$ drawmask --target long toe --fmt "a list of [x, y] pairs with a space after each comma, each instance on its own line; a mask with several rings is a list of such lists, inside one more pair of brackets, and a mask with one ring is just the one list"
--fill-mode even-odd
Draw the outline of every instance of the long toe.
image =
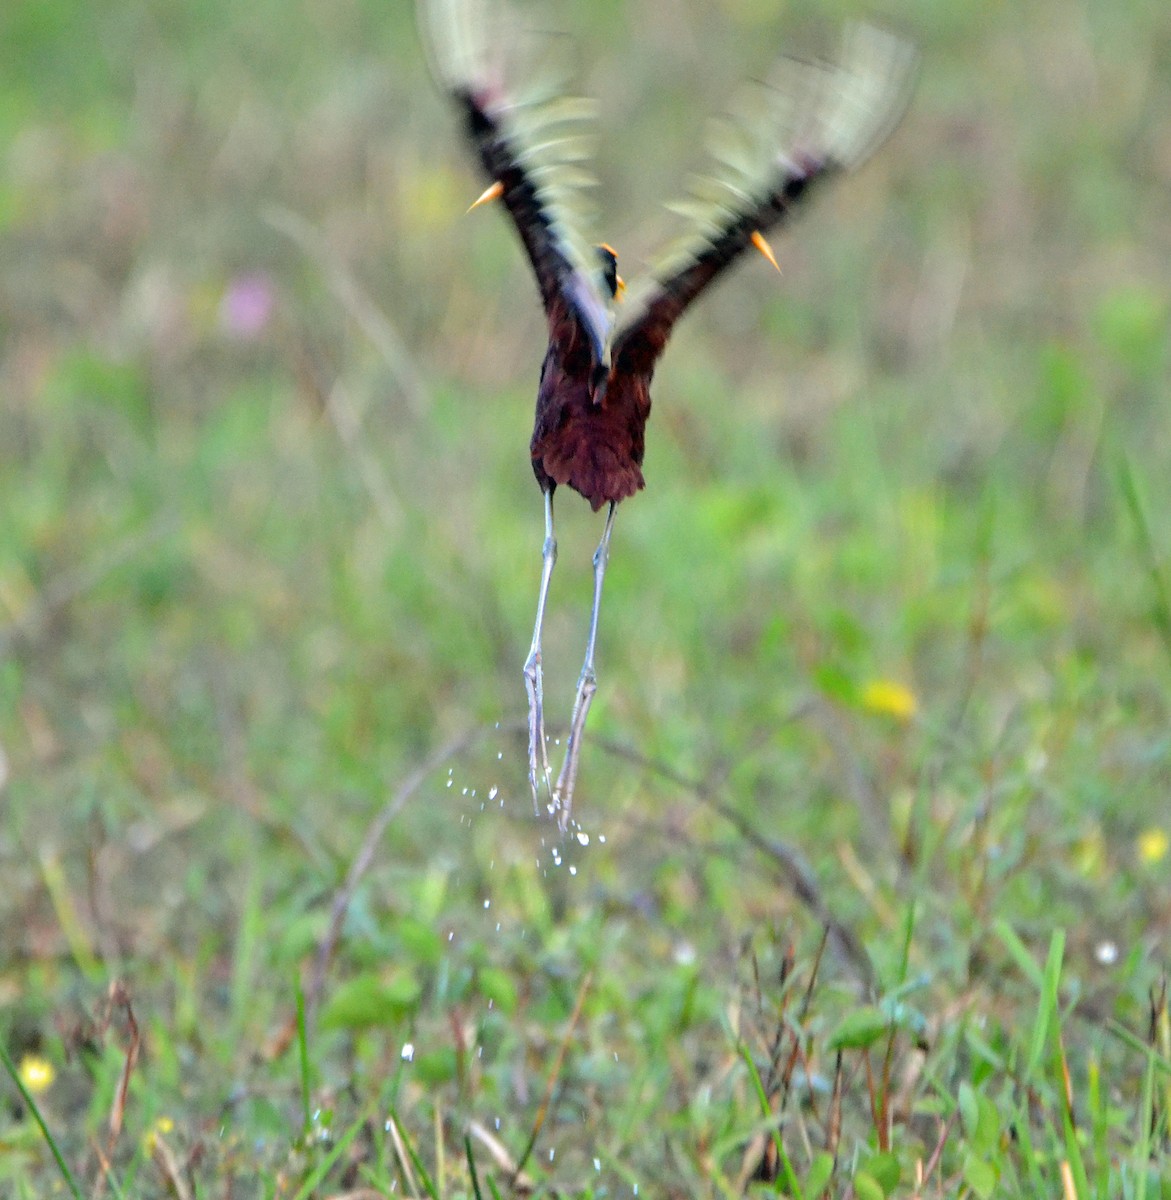
[[526, 667], [526, 682], [529, 704], [529, 779], [533, 797], [535, 813], [540, 816], [543, 798], [547, 799], [550, 793], [550, 781], [551, 771], [545, 734], [539, 685], [535, 687]]

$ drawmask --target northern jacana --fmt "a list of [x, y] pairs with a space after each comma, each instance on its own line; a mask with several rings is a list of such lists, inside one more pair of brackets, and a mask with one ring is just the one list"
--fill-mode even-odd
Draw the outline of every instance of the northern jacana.
[[[596, 685], [595, 654], [601, 596], [617, 504], [643, 488], [644, 433], [650, 410], [653, 371], [681, 314], [751, 246], [777, 265], [764, 234], [784, 221], [818, 181], [859, 165], [897, 125], [907, 98], [914, 53], [903, 40], [868, 26], [851, 26], [838, 64], [782, 60], [777, 73], [762, 89], [764, 116], [732, 126], [718, 151], [719, 175], [704, 180], [690, 208], [694, 228], [660, 260], [615, 316], [614, 302], [623, 287], [612, 248], [588, 244], [571, 209], [579, 184], [580, 139], [572, 134], [582, 106], [562, 98], [525, 103], [512, 98], [489, 65], [494, 32], [477, 0], [421, 0], [439, 77], [460, 111], [465, 132], [489, 184], [473, 207], [498, 198], [508, 212], [530, 261], [548, 320], [548, 345], [540, 375], [531, 448], [532, 468], [544, 497], [545, 533], [535, 627], [524, 671], [529, 711], [529, 777], [537, 810], [543, 790], [563, 832], [569, 825], [584, 728]], [[585, 657], [577, 688], [561, 770], [553, 783], [543, 719], [542, 629], [557, 550], [552, 501], [558, 486], [567, 486], [607, 513], [594, 564], [594, 592]]]

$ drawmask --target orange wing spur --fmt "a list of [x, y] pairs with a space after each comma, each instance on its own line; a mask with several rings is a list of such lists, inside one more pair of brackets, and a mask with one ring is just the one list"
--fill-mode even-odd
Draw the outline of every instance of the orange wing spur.
[[594, 252], [579, 231], [582, 188], [591, 182], [577, 165], [587, 153], [580, 125], [593, 110], [587, 101], [563, 97], [516, 100], [507, 97], [487, 66], [486, 12], [476, 0], [431, 0], [423, 6], [437, 73], [460, 109], [468, 138], [485, 174], [508, 211], [528, 255], [550, 323], [559, 322], [565, 312], [573, 313], [589, 340], [596, 365], [608, 368], [611, 318]]
[[854, 26], [848, 32], [840, 66], [786, 60], [779, 65], [776, 79], [766, 91], [772, 110], [766, 118], [740, 119], [724, 129], [714, 152], [719, 162], [719, 176], [700, 180], [693, 198], [673, 207], [692, 219], [696, 228], [667, 253], [638, 298], [632, 297], [621, 317], [614, 338], [614, 356], [621, 368], [647, 371], [665, 348], [676, 321], [696, 298], [766, 232], [784, 221], [817, 180], [860, 164], [882, 143], [899, 121], [909, 96], [915, 53], [905, 41], [873, 27]]

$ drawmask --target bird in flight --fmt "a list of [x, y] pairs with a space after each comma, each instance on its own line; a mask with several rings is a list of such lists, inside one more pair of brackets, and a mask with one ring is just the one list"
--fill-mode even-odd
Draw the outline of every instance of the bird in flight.
[[[533, 470], [544, 499], [545, 534], [535, 624], [524, 673], [529, 713], [529, 779], [537, 812], [543, 804], [564, 831], [569, 827], [585, 723], [597, 685], [595, 657], [601, 599], [617, 505], [645, 486], [642, 465], [654, 370], [680, 316], [751, 247], [777, 265], [765, 235], [784, 222], [818, 182], [856, 166], [892, 132], [905, 107], [915, 54], [905, 41], [863, 24], [849, 28], [836, 64], [783, 59], [760, 92], [764, 111], [732, 123], [716, 148], [717, 172], [698, 181], [694, 195], [678, 207], [692, 226], [626, 295], [614, 250], [607, 244], [591, 245], [583, 232], [580, 205], [583, 103], [560, 96], [526, 100], [508, 91], [491, 63], [503, 37], [479, 0], [420, 0], [435, 72], [458, 110], [466, 137], [489, 186], [472, 206], [501, 201], [527, 254], [547, 317], [548, 346], [540, 373], [530, 451]], [[564, 485], [607, 514], [594, 559], [594, 591], [585, 652], [560, 770], [553, 779], [545, 729], [541, 634], [557, 551], [553, 511], [554, 493]]]

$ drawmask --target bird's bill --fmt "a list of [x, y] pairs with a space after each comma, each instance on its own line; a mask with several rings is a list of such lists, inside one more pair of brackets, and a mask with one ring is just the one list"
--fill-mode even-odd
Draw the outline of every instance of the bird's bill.
[[[616, 273], [615, 278], [616, 289], [615, 296], [615, 301], [620, 301], [626, 289], [626, 284], [622, 276]], [[618, 256], [617, 253], [609, 243], [603, 242], [599, 244], [599, 248], [608, 252], [614, 259], [616, 264]]]

